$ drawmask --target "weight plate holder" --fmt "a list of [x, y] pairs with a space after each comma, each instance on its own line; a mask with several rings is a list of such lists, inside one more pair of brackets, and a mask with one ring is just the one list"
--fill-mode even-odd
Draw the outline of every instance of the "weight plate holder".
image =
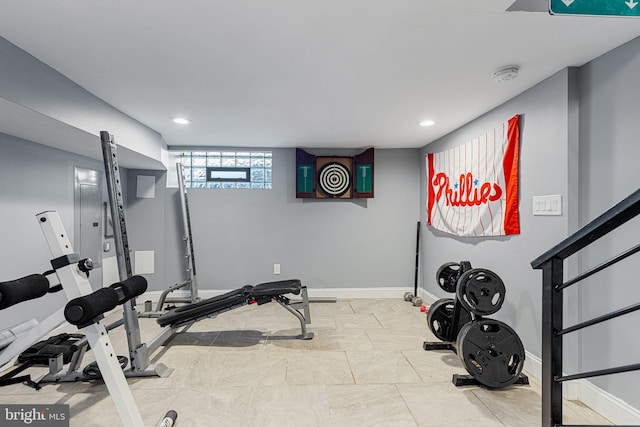
[[458, 322], [454, 322], [455, 308], [455, 300], [450, 298], [444, 298], [437, 301], [430, 306], [427, 316], [427, 322], [432, 333], [440, 340], [446, 342], [454, 342], [461, 326], [467, 323], [471, 320], [471, 314], [463, 308], [460, 312]]
[[488, 269], [476, 268], [464, 272], [460, 277], [457, 284], [456, 294], [459, 301], [469, 311], [479, 316], [483, 316], [496, 313], [501, 307], [504, 302], [506, 289], [504, 284], [498, 275]]
[[[457, 337], [457, 352], [461, 361], [471, 376], [480, 383], [491, 389], [504, 388], [517, 382], [521, 384], [528, 384], [528, 378], [521, 374], [524, 365], [525, 355], [523, 344], [514, 330], [503, 322], [491, 319], [481, 319], [472, 321], [463, 326]], [[458, 384], [454, 374], [454, 383], [459, 386], [473, 383]]]

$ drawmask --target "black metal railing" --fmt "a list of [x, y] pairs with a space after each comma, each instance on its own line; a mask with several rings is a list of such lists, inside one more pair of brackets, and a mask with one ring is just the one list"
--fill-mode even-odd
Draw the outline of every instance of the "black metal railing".
[[625, 199], [560, 243], [530, 263], [534, 269], [543, 269], [542, 292], [542, 427], [562, 426], [562, 385], [566, 381], [640, 370], [640, 364], [629, 365], [563, 376], [563, 337], [567, 334], [635, 311], [640, 310], [640, 303], [632, 305], [566, 328], [563, 325], [563, 290], [595, 274], [640, 251], [640, 245], [633, 247], [597, 266], [584, 272], [572, 279], [564, 281], [564, 259], [578, 252], [625, 223], [640, 214], [640, 189]]

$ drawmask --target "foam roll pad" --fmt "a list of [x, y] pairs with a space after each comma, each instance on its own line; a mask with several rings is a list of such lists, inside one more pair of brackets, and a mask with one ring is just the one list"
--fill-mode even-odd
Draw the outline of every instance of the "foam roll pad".
[[147, 289], [147, 281], [143, 276], [135, 275], [123, 281], [114, 284], [109, 287], [115, 289], [121, 288], [124, 298], [118, 302], [121, 304], [144, 293]]
[[4, 282], [0, 282], [0, 310], [25, 301], [38, 298], [43, 296], [48, 292], [49, 286], [48, 278], [40, 274], [33, 274], [16, 280]]
[[105, 312], [115, 308], [118, 304], [118, 298], [117, 293], [114, 289], [108, 288], [102, 288], [90, 294], [69, 301], [65, 307], [64, 314], [67, 321], [72, 324], [78, 326], [83, 326], [90, 323]]

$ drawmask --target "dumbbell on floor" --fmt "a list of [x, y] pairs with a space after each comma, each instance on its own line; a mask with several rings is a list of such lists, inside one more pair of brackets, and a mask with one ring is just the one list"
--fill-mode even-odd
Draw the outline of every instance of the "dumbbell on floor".
[[419, 297], [418, 296], [414, 296], [412, 292], [406, 292], [404, 295], [404, 300], [408, 302], [412, 302], [413, 305], [417, 307], [421, 306], [423, 304], [423, 300]]

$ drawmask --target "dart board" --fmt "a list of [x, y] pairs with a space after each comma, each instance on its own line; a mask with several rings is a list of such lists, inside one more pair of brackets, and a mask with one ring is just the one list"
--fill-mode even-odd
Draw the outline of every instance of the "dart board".
[[296, 152], [296, 198], [337, 199], [374, 198], [374, 149], [370, 148], [355, 156], [317, 156], [309, 153], [297, 147]]
[[341, 197], [350, 190], [351, 184], [351, 174], [348, 168], [344, 164], [337, 162], [332, 162], [326, 164], [320, 168], [318, 175], [318, 186], [319, 190], [329, 197]]
[[316, 197], [323, 198], [352, 198], [352, 158], [347, 158], [327, 157], [327, 158], [317, 158], [317, 183], [316, 188], [317, 192]]

